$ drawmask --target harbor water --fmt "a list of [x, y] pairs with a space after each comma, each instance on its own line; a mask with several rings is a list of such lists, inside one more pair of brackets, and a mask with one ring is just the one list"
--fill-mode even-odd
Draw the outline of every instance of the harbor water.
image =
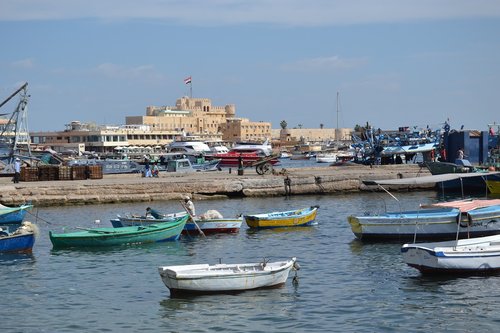
[[[355, 239], [347, 222], [347, 215], [384, 210], [385, 203], [388, 208], [399, 209], [382, 193], [361, 193], [345, 195], [330, 195], [195, 201], [197, 214], [216, 208], [226, 217], [237, 215], [278, 211], [320, 205], [316, 226], [275, 230], [250, 230], [244, 223], [239, 233], [201, 237], [182, 237], [180, 241], [92, 250], [52, 249], [47, 231], [73, 230], [77, 227], [94, 227], [98, 219], [101, 226], [110, 226], [109, 220], [120, 214], [145, 212], [146, 203], [41, 208], [33, 210], [26, 220], [37, 221], [40, 232], [31, 255], [0, 255], [1, 327], [2, 332], [208, 332], [218, 331], [239, 332], [460, 332], [494, 331], [500, 323], [498, 313], [500, 276], [432, 278], [421, 276], [419, 272], [405, 265], [400, 254], [400, 243], [379, 243], [365, 244]], [[230, 295], [212, 295], [171, 298], [158, 273], [157, 266], [205, 263], [238, 263], [282, 260], [296, 256], [300, 265], [298, 284], [292, 283], [293, 271], [284, 286], [274, 289], [248, 291]], [[397, 193], [402, 209], [416, 208], [417, 204], [436, 201], [439, 195], [432, 191], [426, 192]], [[151, 202], [152, 207], [167, 212], [182, 211], [178, 201]]]

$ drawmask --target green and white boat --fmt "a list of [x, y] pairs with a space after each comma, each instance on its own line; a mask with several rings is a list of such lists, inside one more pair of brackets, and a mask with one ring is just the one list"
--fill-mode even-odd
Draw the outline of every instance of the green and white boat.
[[156, 242], [173, 241], [178, 239], [189, 217], [185, 216], [184, 218], [171, 222], [162, 223], [145, 226], [134, 226], [119, 228], [97, 228], [87, 229], [77, 232], [55, 234], [50, 230], [49, 235], [54, 248], [69, 247], [98, 247], [139, 244]]

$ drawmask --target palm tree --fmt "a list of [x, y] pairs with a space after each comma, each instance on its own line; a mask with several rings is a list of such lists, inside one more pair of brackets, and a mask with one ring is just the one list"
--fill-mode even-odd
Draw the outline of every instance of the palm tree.
[[322, 122], [320, 125], [320, 129], [323, 129], [324, 128], [324, 124]]
[[280, 123], [280, 125], [282, 129], [286, 129], [287, 127], [287, 122], [284, 120], [283, 119]]

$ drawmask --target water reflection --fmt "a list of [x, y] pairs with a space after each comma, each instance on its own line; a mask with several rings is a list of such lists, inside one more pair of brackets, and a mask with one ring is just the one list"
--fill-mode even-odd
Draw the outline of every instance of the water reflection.
[[0, 265], [17, 265], [34, 264], [36, 260], [35, 256], [31, 253], [0, 253]]

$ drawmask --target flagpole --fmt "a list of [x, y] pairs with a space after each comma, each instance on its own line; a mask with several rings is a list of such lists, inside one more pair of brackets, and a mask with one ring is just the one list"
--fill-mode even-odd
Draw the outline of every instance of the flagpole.
[[190, 99], [192, 99], [192, 80], [190, 83]]

